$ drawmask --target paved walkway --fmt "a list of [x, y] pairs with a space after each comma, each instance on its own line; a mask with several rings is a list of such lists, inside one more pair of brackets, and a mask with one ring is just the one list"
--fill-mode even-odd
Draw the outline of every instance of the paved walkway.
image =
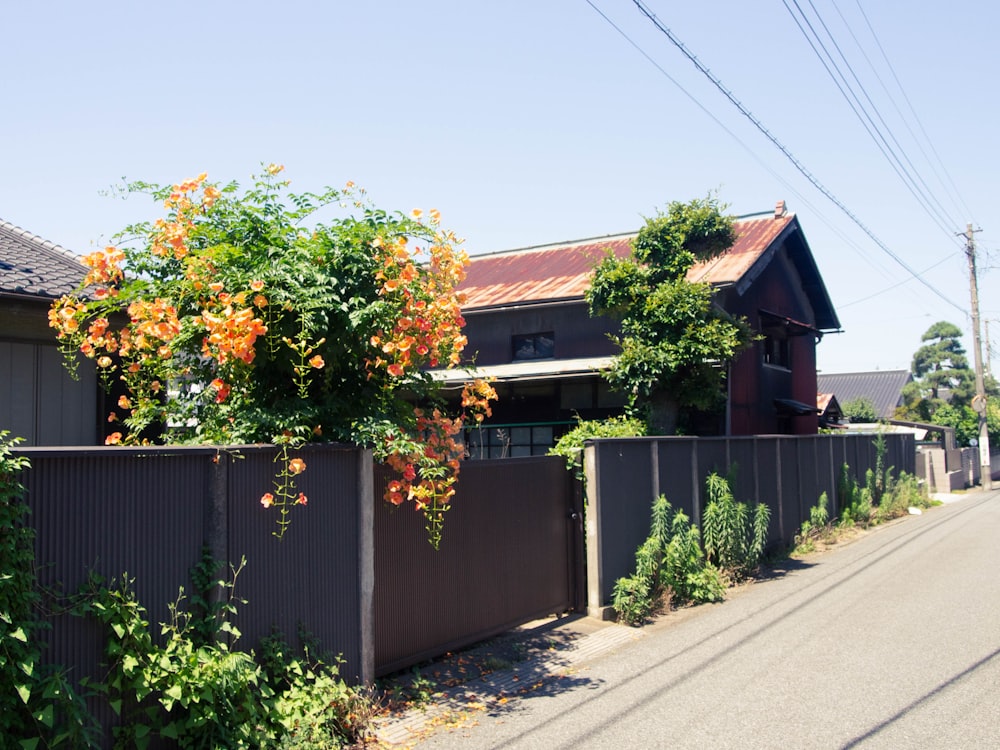
[[555, 689], [564, 690], [574, 686], [574, 671], [582, 664], [646, 636], [649, 631], [583, 617], [566, 617], [530, 623], [506, 636], [513, 641], [536, 639], [543, 633], [551, 645], [521, 661], [472, 681], [435, 693], [431, 704], [377, 720], [375, 724], [375, 736], [380, 745], [401, 748], [411, 746], [438, 728], [459, 725], [471, 720], [480, 712], [494, 712], [517, 697]]

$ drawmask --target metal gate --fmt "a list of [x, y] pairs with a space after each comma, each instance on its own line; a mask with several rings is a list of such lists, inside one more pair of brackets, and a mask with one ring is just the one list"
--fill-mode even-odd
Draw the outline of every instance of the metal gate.
[[585, 608], [582, 487], [559, 457], [537, 457], [463, 462], [451, 508], [445, 515], [444, 534], [438, 552], [428, 544], [422, 515], [409, 504], [397, 508], [379, 501], [392, 472], [385, 467], [375, 468], [375, 670], [380, 676], [490, 637], [539, 617]]

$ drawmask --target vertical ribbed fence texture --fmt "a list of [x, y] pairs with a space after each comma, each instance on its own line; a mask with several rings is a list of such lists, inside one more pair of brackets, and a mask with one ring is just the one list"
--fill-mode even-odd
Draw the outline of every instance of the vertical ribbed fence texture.
[[[831, 517], [837, 513], [837, 487], [842, 468], [846, 464], [852, 477], [863, 486], [867, 470], [876, 468], [876, 434], [828, 434], [811, 436], [791, 436], [630, 438], [593, 440], [588, 447], [588, 594], [590, 607], [597, 608], [609, 603], [615, 579], [632, 573], [635, 551], [649, 533], [651, 503], [661, 494], [700, 525], [704, 506], [705, 478], [712, 472], [730, 476], [736, 501], [767, 504], [771, 511], [769, 542], [790, 544], [822, 492], [828, 495]], [[886, 434], [884, 467], [911, 474], [915, 473], [915, 446], [912, 434]]]
[[[428, 544], [423, 517], [410, 503], [398, 508], [379, 502], [375, 515], [376, 673], [385, 674], [488, 637], [528, 621], [575, 607], [577, 581], [582, 575], [580, 497], [562, 458], [537, 457], [464, 462], [451, 508], [445, 515], [444, 534], [437, 552]], [[375, 495], [380, 495], [391, 476], [385, 468], [376, 468]]]
[[[247, 564], [236, 581], [235, 596], [247, 600], [232, 621], [242, 634], [235, 648], [256, 649], [261, 638], [276, 630], [297, 647], [300, 632], [308, 633], [326, 652], [343, 655], [342, 675], [355, 682], [362, 674], [362, 614], [365, 606], [360, 569], [363, 509], [371, 506], [370, 462], [358, 459], [368, 454], [355, 447], [317, 446], [294, 452], [307, 462], [307, 470], [297, 478], [297, 488], [308, 495], [308, 506], [293, 509], [292, 523], [282, 542], [275, 538], [277, 511], [260, 506], [262, 493], [273, 490], [276, 450], [273, 446], [217, 449], [198, 447], [21, 449], [32, 465], [21, 477], [31, 512], [29, 522], [36, 532], [35, 549], [39, 583], [48, 590], [73, 595], [93, 572], [108, 580], [128, 578], [147, 614], [154, 640], [162, 640], [158, 623], [170, 620], [168, 605], [177, 600], [181, 586], [189, 597], [192, 591], [190, 572], [207, 544], [216, 559], [237, 565], [244, 556]], [[44, 661], [69, 669], [72, 679], [103, 677], [103, 648], [108, 636], [95, 621], [59, 612], [66, 599], [49, 599], [52, 629], [44, 632]], [[116, 721], [105, 704], [91, 700], [91, 706], [107, 730]]]

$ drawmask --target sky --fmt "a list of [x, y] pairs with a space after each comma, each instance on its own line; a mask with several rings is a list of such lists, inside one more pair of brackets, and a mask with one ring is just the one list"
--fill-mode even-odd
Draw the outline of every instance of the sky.
[[[81, 254], [103, 246], [126, 224], [157, 216], [157, 206], [139, 196], [124, 200], [112, 189], [127, 179], [171, 184], [207, 171], [210, 181], [248, 183], [264, 162], [284, 164], [293, 190], [308, 191], [355, 181], [385, 210], [437, 209], [474, 254], [633, 231], [670, 201], [717, 195], [735, 216], [771, 210], [779, 199], [797, 214], [844, 330], [824, 337], [817, 349], [821, 372], [907, 369], [924, 331], [940, 319], [958, 324], [972, 359], [969, 277], [963, 234], [971, 222], [978, 252], [980, 300], [985, 331], [1000, 349], [1000, 303], [996, 263], [1000, 263], [1000, 155], [995, 140], [1000, 57], [995, 51], [1000, 5], [977, 0], [895, 3], [866, 0], [701, 0], [570, 0], [322, 2], [74, 2], [15, 3], [4, 10], [5, 39], [0, 48], [0, 218]], [[662, 31], [668, 29], [820, 185], [818, 189]], [[867, 130], [826, 69], [839, 70], [857, 97], [853, 108], [868, 115]], [[821, 60], [800, 28], [814, 29], [838, 67]]]

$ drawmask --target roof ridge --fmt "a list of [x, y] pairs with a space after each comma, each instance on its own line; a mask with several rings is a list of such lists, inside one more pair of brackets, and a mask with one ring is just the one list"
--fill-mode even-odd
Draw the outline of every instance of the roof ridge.
[[[594, 244], [604, 241], [614, 241], [634, 237], [639, 233], [639, 229], [628, 231], [562, 241], [550, 242], [507, 249], [470, 254], [470, 259], [481, 259], [515, 254], [525, 252], [542, 251]], [[775, 218], [773, 210], [769, 211], [733, 216], [734, 222], [742, 222], [747, 223], [767, 220]], [[797, 215], [793, 212], [787, 212], [778, 218], [783, 219], [792, 219]]]
[[58, 244], [49, 240], [43, 238], [6, 220], [0, 219], [0, 231], [6, 231], [11, 234], [36, 246], [40, 249], [48, 251], [65, 259], [70, 260], [83, 267], [82, 259], [78, 255]]
[[604, 241], [614, 241], [636, 236], [637, 231], [630, 231], [579, 239], [545, 243], [501, 250], [470, 254], [470, 259], [480, 259], [534, 251], [543, 251], [557, 249], [561, 249], [598, 243]]
[[910, 370], [905, 368], [892, 368], [881, 370], [863, 370], [848, 372], [817, 372], [817, 376], [824, 376], [828, 377], [841, 376], [894, 374], [903, 373], [910, 374]]

